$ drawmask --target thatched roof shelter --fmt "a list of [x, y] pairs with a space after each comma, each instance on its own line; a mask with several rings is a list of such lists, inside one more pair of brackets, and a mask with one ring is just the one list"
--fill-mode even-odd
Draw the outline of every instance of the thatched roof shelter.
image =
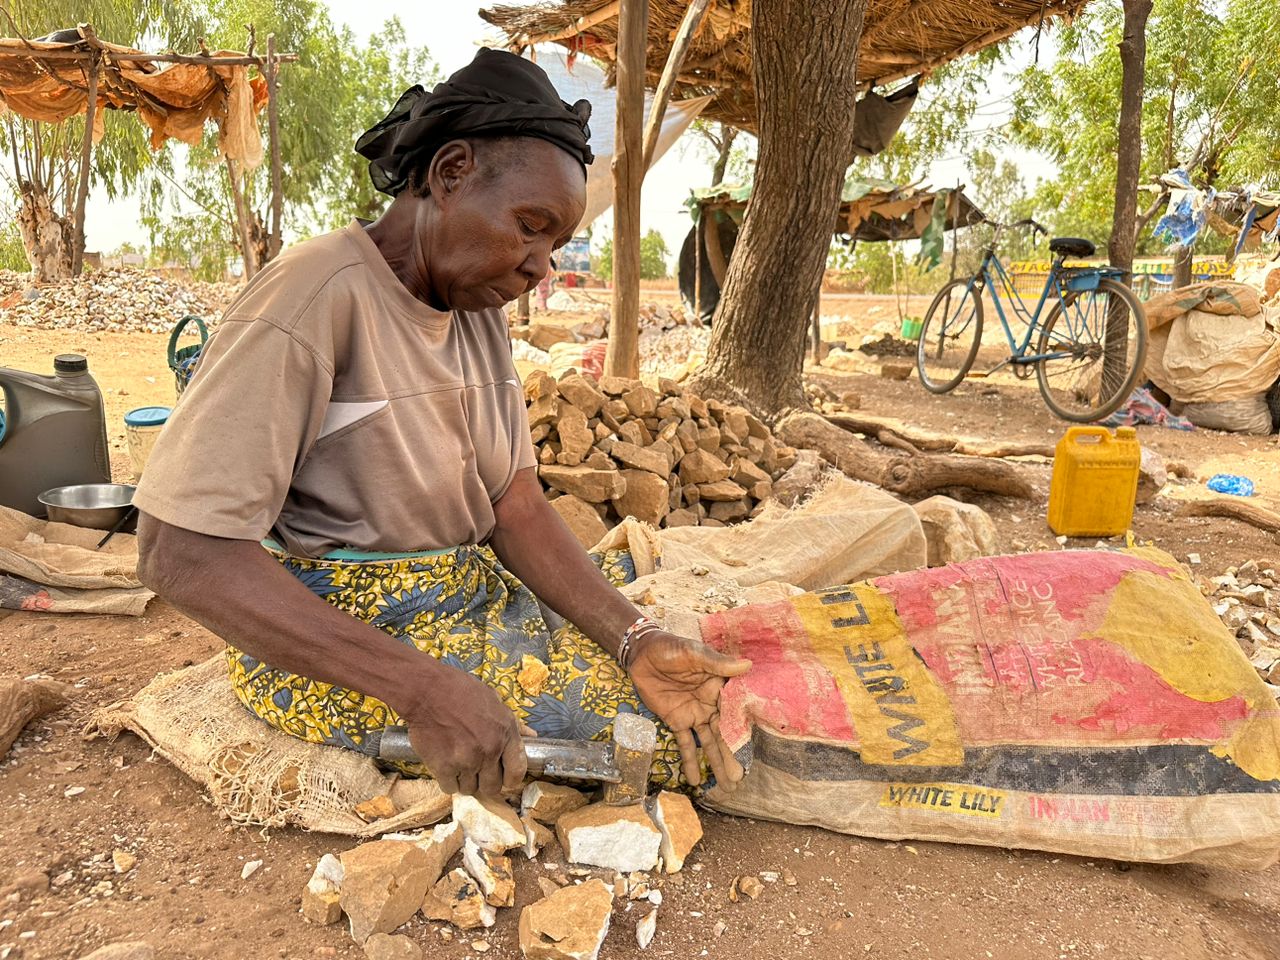
[[[864, 89], [929, 72], [953, 60], [1002, 41], [1023, 28], [1078, 14], [1088, 0], [869, 0], [859, 57], [858, 78]], [[676, 84], [675, 98], [715, 95], [702, 116], [755, 132], [756, 114], [750, 39], [751, 0], [712, 0], [687, 53]], [[619, 0], [549, 0], [531, 5], [500, 5], [481, 11], [481, 16], [506, 34], [512, 48], [519, 50], [540, 42], [555, 42], [598, 59], [611, 70], [616, 58]], [[674, 37], [688, 6], [688, 0], [650, 0], [645, 85], [654, 87], [663, 71]]]

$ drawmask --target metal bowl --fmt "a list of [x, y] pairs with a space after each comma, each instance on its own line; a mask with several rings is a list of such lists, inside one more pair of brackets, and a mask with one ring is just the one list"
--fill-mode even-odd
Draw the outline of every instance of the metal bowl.
[[46, 508], [48, 520], [101, 530], [111, 530], [131, 509], [135, 486], [125, 484], [102, 483], [64, 486], [47, 490], [39, 495], [38, 500]]

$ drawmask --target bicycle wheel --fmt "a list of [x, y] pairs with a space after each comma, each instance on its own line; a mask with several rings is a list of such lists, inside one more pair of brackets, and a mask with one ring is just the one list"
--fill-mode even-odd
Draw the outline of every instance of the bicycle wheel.
[[922, 385], [932, 393], [941, 394], [951, 391], [963, 380], [972, 366], [981, 342], [983, 311], [980, 289], [968, 279], [956, 279], [945, 285], [935, 297], [925, 316], [917, 346], [917, 369]]
[[1063, 420], [1085, 423], [1107, 418], [1126, 401], [1143, 373], [1148, 333], [1143, 308], [1126, 285], [1110, 279], [1102, 279], [1095, 290], [1067, 293], [1052, 308], [1039, 336], [1037, 354], [1049, 355], [1035, 364], [1040, 391], [1048, 407]]

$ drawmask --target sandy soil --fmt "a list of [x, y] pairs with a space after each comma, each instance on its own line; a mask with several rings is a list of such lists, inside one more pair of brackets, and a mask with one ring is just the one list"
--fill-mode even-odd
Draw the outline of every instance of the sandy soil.
[[[199, 661], [219, 649], [218, 640], [157, 600], [140, 619], [0, 613], [0, 676], [48, 675], [77, 686], [71, 707], [28, 728], [0, 771], [0, 956], [73, 960], [116, 940], [146, 939], [163, 959], [362, 957], [340, 927], [316, 928], [297, 914], [299, 892], [319, 855], [351, 845], [340, 837], [234, 828], [218, 817], [193, 784], [128, 734], [113, 743], [81, 739], [81, 725], [94, 709], [137, 691], [157, 673]], [[1035, 853], [922, 843], [896, 844], [830, 834], [819, 830], [706, 815], [706, 838], [682, 876], [662, 882], [664, 901], [650, 955], [679, 957], [952, 958], [1260, 958], [1280, 956], [1280, 869], [1255, 875], [1189, 866], [1134, 866]], [[929, 427], [982, 436], [1052, 442], [1062, 430], [1027, 385], [1007, 381], [963, 386], [949, 397], [931, 398], [914, 382], [892, 382], [873, 375], [813, 373], [837, 392], [858, 391], [863, 409]], [[173, 401], [162, 336], [46, 333], [0, 326], [0, 364], [43, 370], [57, 351], [84, 352], [106, 392], [118, 479], [126, 472], [121, 417], [131, 407]], [[1204, 573], [1277, 552], [1272, 538], [1232, 521], [1175, 519], [1164, 497], [1137, 512], [1133, 530], [1182, 558], [1198, 552]], [[1280, 450], [1271, 439], [1141, 428], [1141, 442], [1204, 473], [1228, 465], [1246, 473], [1266, 463], [1268, 477], [1279, 474]], [[1043, 496], [1032, 502], [976, 498], [996, 519], [1006, 551], [1059, 548], [1043, 520], [1049, 468], [1035, 466]], [[796, 886], [767, 885], [759, 901], [729, 902], [728, 887], [738, 874], [785, 868], [796, 873]], [[415, 920], [405, 929], [433, 957], [478, 957], [467, 934], [445, 943], [438, 924]], [[644, 909], [618, 906], [602, 958], [640, 957], [632, 932]], [[517, 958], [516, 911], [502, 911], [486, 957]], [[516, 873], [521, 905], [535, 897], [541, 864], [521, 863]], [[137, 855], [137, 866], [124, 876], [113, 873], [110, 854], [117, 848]], [[888, 313], [892, 304], [850, 298], [847, 313], [876, 306]], [[247, 881], [240, 878], [243, 864], [260, 858], [265, 865]], [[1268, 481], [1263, 496], [1280, 495], [1280, 485]], [[563, 864], [554, 846], [542, 859]]]

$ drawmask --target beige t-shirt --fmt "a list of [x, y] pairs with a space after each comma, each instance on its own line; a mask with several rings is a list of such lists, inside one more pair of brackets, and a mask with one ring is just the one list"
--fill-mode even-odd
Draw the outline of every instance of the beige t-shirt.
[[347, 228], [294, 246], [263, 270], [229, 307], [151, 455], [133, 502], [143, 511], [170, 524], [217, 537], [257, 540], [269, 535], [294, 555], [316, 557], [334, 548], [403, 552], [485, 542], [494, 528], [493, 503], [503, 496], [517, 470], [535, 465], [521, 386], [514, 368], [505, 318], [501, 311], [439, 313], [416, 299], [400, 282], [358, 222]]

